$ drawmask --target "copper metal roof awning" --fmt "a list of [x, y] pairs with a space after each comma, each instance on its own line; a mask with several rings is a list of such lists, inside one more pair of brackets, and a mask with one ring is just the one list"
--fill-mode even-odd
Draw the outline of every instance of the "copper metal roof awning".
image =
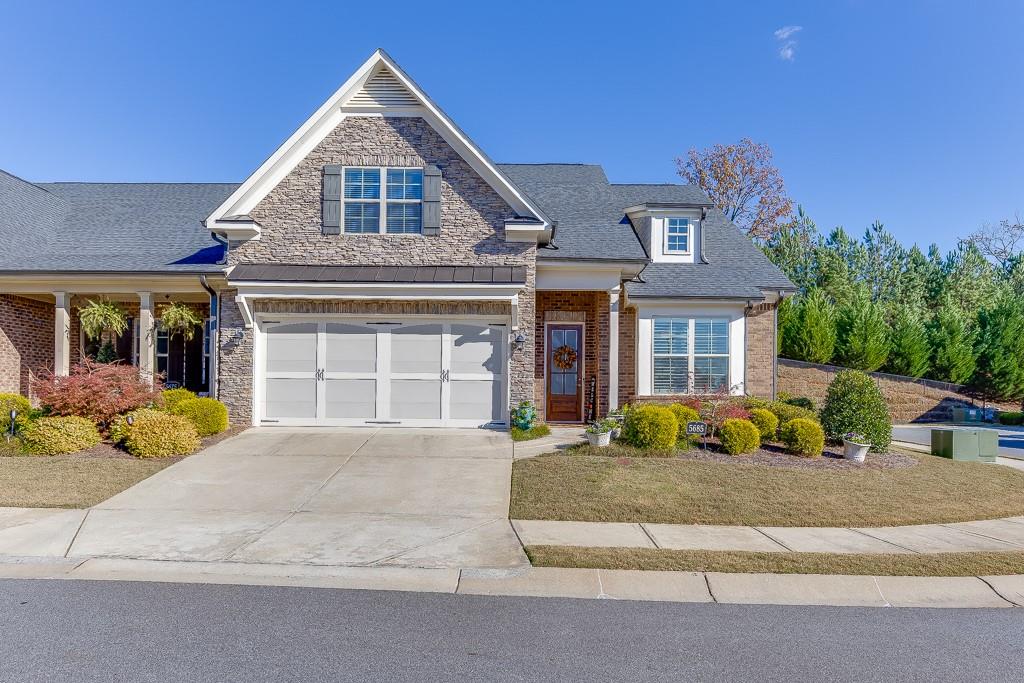
[[303, 282], [326, 283], [389, 283], [434, 284], [468, 283], [483, 284], [526, 284], [527, 270], [526, 266], [481, 266], [447, 265], [441, 266], [333, 265], [239, 264], [229, 272], [228, 277], [231, 282]]

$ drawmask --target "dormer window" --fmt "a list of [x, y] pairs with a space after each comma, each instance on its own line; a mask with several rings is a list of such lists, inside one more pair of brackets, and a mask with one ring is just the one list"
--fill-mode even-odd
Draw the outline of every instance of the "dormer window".
[[344, 171], [344, 233], [421, 234], [422, 228], [423, 170], [418, 168], [406, 168], [346, 167]]
[[667, 254], [690, 254], [691, 228], [690, 220], [686, 218], [667, 218], [665, 221], [665, 235], [664, 252]]

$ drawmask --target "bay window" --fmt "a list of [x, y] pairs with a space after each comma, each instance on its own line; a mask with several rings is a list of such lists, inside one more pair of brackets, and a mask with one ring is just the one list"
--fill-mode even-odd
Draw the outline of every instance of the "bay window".
[[654, 394], [709, 394], [729, 387], [729, 323], [728, 319], [710, 318], [655, 317], [653, 323], [652, 366], [653, 376], [652, 389]]

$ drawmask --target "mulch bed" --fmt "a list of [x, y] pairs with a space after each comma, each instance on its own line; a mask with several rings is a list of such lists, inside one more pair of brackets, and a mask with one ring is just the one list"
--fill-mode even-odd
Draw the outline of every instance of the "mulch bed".
[[[109, 442], [105, 441], [93, 447], [67, 456], [75, 458], [106, 459], [137, 459], [133, 455]], [[198, 452], [235, 435], [239, 434], [248, 428], [244, 425], [230, 426], [226, 431], [203, 438]], [[171, 456], [162, 459], [171, 462], [176, 462], [189, 456]]]
[[701, 447], [678, 453], [678, 459], [697, 461], [808, 469], [841, 470], [862, 470], [871, 469], [880, 470], [909, 468], [917, 465], [919, 461], [910, 455], [898, 453], [869, 453], [863, 464], [844, 459], [841, 447], [826, 446], [821, 458], [808, 458], [791, 455], [785, 451], [783, 447], [772, 444], [763, 444], [761, 448], [754, 453], [734, 456], [721, 451], [720, 443], [715, 439], [708, 439], [708, 451]]

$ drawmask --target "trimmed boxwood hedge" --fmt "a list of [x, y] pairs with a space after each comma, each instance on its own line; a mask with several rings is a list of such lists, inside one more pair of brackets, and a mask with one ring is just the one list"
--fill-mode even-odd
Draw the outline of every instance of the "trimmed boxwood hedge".
[[790, 453], [804, 457], [820, 457], [823, 451], [825, 440], [825, 434], [821, 425], [815, 421], [805, 418], [796, 418], [786, 423], [780, 431], [780, 437]]
[[22, 447], [27, 453], [35, 455], [59, 455], [77, 452], [95, 446], [101, 442], [101, 436], [95, 424], [86, 418], [75, 416], [55, 416], [40, 418], [29, 423], [21, 432]]
[[674, 448], [679, 430], [679, 424], [675, 415], [670, 409], [663, 406], [647, 404], [634, 407], [626, 413], [622, 434], [622, 439], [628, 444], [638, 448], [655, 450], [668, 451]]
[[719, 430], [719, 436], [723, 449], [731, 455], [736, 455], [755, 452], [761, 445], [759, 429], [750, 420], [731, 418], [725, 420]]
[[222, 402], [212, 398], [202, 397], [178, 402], [171, 412], [186, 418], [193, 424], [200, 436], [208, 436], [225, 431], [228, 427], [228, 409]]

